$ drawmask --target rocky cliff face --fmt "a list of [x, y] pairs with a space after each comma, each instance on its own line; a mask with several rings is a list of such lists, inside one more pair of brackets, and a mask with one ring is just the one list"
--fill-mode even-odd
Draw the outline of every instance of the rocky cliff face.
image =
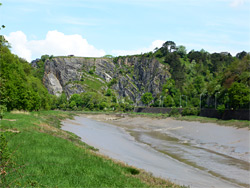
[[75, 93], [81, 93], [87, 91], [102, 92], [103, 94], [108, 87], [116, 91], [119, 97], [127, 97], [135, 102], [140, 100], [141, 95], [146, 92], [151, 92], [155, 96], [161, 92], [162, 87], [169, 75], [169, 73], [166, 66], [159, 63], [156, 59], [152, 59], [140, 56], [131, 56], [127, 57], [122, 57], [113, 59], [105, 58], [86, 58], [70, 57], [60, 58], [58, 57], [45, 61], [45, 71], [43, 80], [44, 84], [50, 93], [55, 95], [59, 95], [64, 91], [69, 96]]

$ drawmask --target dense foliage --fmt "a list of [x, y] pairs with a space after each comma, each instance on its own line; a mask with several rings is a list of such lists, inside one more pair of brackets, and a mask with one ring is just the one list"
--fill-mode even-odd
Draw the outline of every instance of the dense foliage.
[[52, 102], [51, 100], [52, 98], [48, 93], [47, 89], [43, 85], [40, 79], [36, 78], [33, 74], [33, 69], [28, 62], [11, 53], [9, 48], [10, 48], [8, 43], [1, 35], [0, 48], [1, 55], [0, 58], [0, 99], [1, 109], [6, 108], [7, 106], [7, 110], [13, 110], [13, 109], [30, 111], [44, 109], [49, 110]]
[[[222, 112], [228, 108], [234, 109], [249, 108], [250, 100], [250, 55], [244, 51], [239, 53], [234, 57], [228, 52], [210, 54], [204, 50], [196, 51], [193, 50], [188, 53], [184, 46], [177, 46], [173, 41], [166, 41], [162, 47], [152, 52], [140, 55], [145, 57], [158, 59], [160, 62], [168, 66], [171, 77], [167, 79], [162, 88], [162, 92], [155, 96], [148, 92], [141, 96], [141, 104], [159, 107], [184, 107], [187, 109], [197, 109], [191, 107], [211, 108], [215, 108]], [[0, 63], [0, 118], [6, 109], [9, 111], [14, 109], [31, 111], [44, 109], [81, 110], [97, 110], [128, 111], [133, 109], [134, 102], [127, 98], [120, 98], [119, 101], [117, 93], [110, 88], [118, 82], [115, 77], [108, 83], [105, 90], [100, 90], [100, 84], [94, 82], [95, 78], [94, 72], [85, 72], [86, 76], [85, 80], [81, 80], [88, 88], [87, 92], [70, 96], [63, 93], [58, 97], [49, 94], [47, 90], [42, 83], [44, 72], [44, 64], [47, 59], [53, 58], [53, 56], [44, 55], [35, 62], [35, 69], [29, 63], [10, 52], [10, 47], [7, 41], [1, 35], [0, 52], [1, 50]], [[187, 110], [184, 114], [197, 114], [197, 111]], [[114, 63], [117, 59], [118, 58], [114, 58]]]
[[209, 53], [204, 50], [196, 51], [192, 50], [188, 54], [184, 46], [177, 46], [173, 41], [166, 41], [160, 49], [155, 49], [154, 53], [143, 54], [149, 57], [156, 57], [161, 63], [169, 65], [169, 69], [171, 74], [171, 78], [167, 80], [160, 95], [155, 97], [154, 106], [177, 107], [184, 107], [188, 106], [212, 108], [222, 107], [223, 105], [227, 108], [237, 109], [242, 108], [249, 108], [250, 102], [250, 55], [243, 51], [239, 53], [234, 57], [229, 53], [225, 52], [219, 53]]

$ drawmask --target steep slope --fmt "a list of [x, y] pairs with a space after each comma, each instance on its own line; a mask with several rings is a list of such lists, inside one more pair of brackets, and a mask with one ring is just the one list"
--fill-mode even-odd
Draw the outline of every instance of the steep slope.
[[151, 92], [155, 96], [161, 92], [162, 86], [166, 81], [169, 76], [169, 73], [166, 66], [159, 63], [155, 58], [148, 58], [141, 56], [126, 56], [128, 57], [108, 58], [94, 58], [72, 57], [55, 57], [51, 59], [47, 59], [45, 63], [45, 68], [43, 81], [50, 94], [59, 95], [64, 91], [69, 96], [75, 93], [81, 93], [87, 91], [91, 91], [103, 93], [110, 87], [111, 89], [115, 90], [119, 97], [127, 97], [135, 102], [139, 101], [142, 94], [146, 92]]

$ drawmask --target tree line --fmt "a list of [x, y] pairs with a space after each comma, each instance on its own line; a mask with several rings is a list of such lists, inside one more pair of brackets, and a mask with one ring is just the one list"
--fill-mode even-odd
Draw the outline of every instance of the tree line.
[[168, 66], [171, 76], [164, 85], [161, 92], [152, 100], [151, 105], [153, 106], [176, 107], [191, 107], [214, 108], [224, 108], [238, 109], [243, 108], [248, 109], [250, 104], [250, 54], [244, 51], [240, 52], [234, 57], [229, 52], [215, 53], [210, 54], [204, 50], [196, 51], [193, 50], [188, 53], [184, 45], [177, 46], [173, 41], [166, 41], [161, 48], [157, 48], [153, 51], [142, 55], [151, 58], [157, 58], [162, 63]]
[[[163, 85], [161, 93], [153, 97], [151, 93], [147, 92], [141, 97], [141, 102], [146, 105], [150, 105], [156, 107], [189, 107], [216, 108], [222, 110], [228, 108], [234, 109], [249, 108], [250, 100], [250, 55], [244, 51], [239, 53], [234, 57], [228, 52], [210, 54], [204, 50], [196, 51], [193, 50], [188, 53], [184, 46], [177, 46], [173, 41], [167, 41], [162, 47], [151, 52], [140, 55], [150, 58], [156, 58], [162, 63], [167, 65], [171, 75]], [[108, 110], [127, 111], [132, 110], [134, 106], [134, 102], [127, 98], [118, 99], [117, 94], [109, 88], [103, 93], [87, 92], [79, 94], [73, 94], [70, 98], [64, 93], [58, 97], [49, 94], [42, 82], [44, 71], [44, 63], [46, 59], [53, 58], [52, 56], [43, 55], [40, 60], [36, 62], [37, 67], [35, 68], [25, 60], [11, 53], [9, 43], [5, 40], [3, 36], [0, 36], [0, 105], [1, 113], [6, 110], [10, 111], [15, 109], [31, 111], [38, 110], [60, 109], [65, 110]], [[111, 80], [109, 84], [111, 85], [115, 80]]]

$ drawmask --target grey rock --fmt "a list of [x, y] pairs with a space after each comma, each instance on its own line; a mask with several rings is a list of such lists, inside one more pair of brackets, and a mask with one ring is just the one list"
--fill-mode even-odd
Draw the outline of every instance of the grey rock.
[[91, 71], [100, 78], [94, 78], [99, 81], [103, 85], [102, 89], [107, 89], [107, 83], [114, 79], [118, 82], [110, 87], [117, 92], [119, 98], [127, 97], [135, 102], [139, 101], [142, 95], [146, 92], [151, 92], [155, 96], [161, 93], [162, 87], [166, 80], [170, 75], [166, 66], [160, 63], [155, 58], [148, 58], [141, 56], [129, 56], [127, 57], [120, 57], [115, 59], [101, 58], [92, 58], [70, 57], [63, 57], [65, 58], [56, 57], [46, 60], [45, 65], [45, 71], [43, 81], [46, 87], [51, 94], [58, 95], [64, 91], [68, 97], [75, 93], [81, 93], [87, 91], [92, 88], [87, 88], [80, 82], [83, 80], [92, 77], [89, 73]]

